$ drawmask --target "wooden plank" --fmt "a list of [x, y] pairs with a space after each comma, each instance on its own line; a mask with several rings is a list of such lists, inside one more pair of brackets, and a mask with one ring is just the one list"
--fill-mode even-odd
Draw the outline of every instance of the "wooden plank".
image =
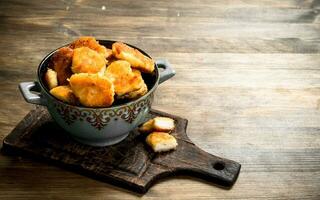
[[[202, 53], [239, 54], [255, 54], [259, 53], [264, 54], [315, 54], [320, 52], [320, 48], [318, 39], [313, 39], [309, 40], [296, 38], [282, 38], [270, 39], [248, 38], [187, 38], [180, 38], [168, 37], [164, 38], [152, 37], [143, 37], [143, 38], [120, 36], [114, 36], [114, 40], [125, 41], [131, 44], [140, 46], [141, 48], [146, 50], [155, 57], [163, 57], [170, 53], [176, 53], [184, 59], [188, 59], [190, 55], [194, 56], [196, 54]], [[28, 60], [23, 62], [20, 60], [15, 60], [5, 61], [0, 59], [0, 63], [14, 67], [17, 65], [27, 66], [34, 70], [35, 70], [43, 57], [53, 49], [49, 46], [56, 48], [73, 40], [70, 38], [54, 38], [52, 37], [46, 41], [43, 39], [37, 39], [40, 45], [47, 43], [47, 45], [37, 48], [29, 48], [21, 47], [21, 45], [12, 45], [10, 48], [12, 52], [3, 52], [7, 56], [14, 56], [13, 52], [24, 53]], [[13, 34], [4, 36], [4, 37], [8, 43], [14, 42], [16, 34]], [[31, 72], [27, 71], [25, 75], [35, 75]], [[107, 36], [101, 34], [100, 38], [106, 38]], [[30, 55], [36, 54], [40, 56], [33, 57]], [[188, 53], [191, 55], [183, 54], [185, 55], [179, 53]], [[31, 43], [32, 39], [25, 44]], [[268, 58], [268, 62], [273, 61]], [[282, 55], [274, 55], [278, 57]], [[4, 66], [1, 70], [5, 70]], [[7, 70], [12, 70], [11, 68]]]
[[[101, 2], [97, 1], [91, 1], [87, 0], [66, 2], [63, 1], [57, 2], [53, 0], [46, 1], [42, 0], [38, 1], [32, 1], [24, 2], [20, 0], [4, 0], [0, 8], [19, 8], [28, 7], [32, 8], [37, 7], [45, 7], [51, 10], [62, 8], [64, 6], [69, 6], [89, 8], [99, 8], [104, 5], [111, 7], [130, 10], [136, 10], [140, 8], [145, 8], [172, 7], [176, 7], [180, 8], [200, 6], [213, 8], [217, 7], [236, 8], [290, 8], [294, 9], [309, 8], [318, 8], [320, 4], [316, 1], [310, 0], [303, 1], [291, 0], [276, 1], [278, 0], [253, 0], [249, 1], [229, 0], [224, 1], [216, 0], [191, 0], [187, 2], [181, 1], [177, 1], [173, 2], [169, 0], [158, 1], [154, 0], [144, 0], [132, 2], [120, 1], [115, 0], [111, 0], [106, 3]], [[137, 12], [137, 14], [142, 14], [140, 13]]]
[[[72, 19], [61, 22], [52, 22], [48, 21], [42, 22], [42, 20], [36, 21], [29, 21], [25, 19], [21, 19], [17, 20], [8, 18], [6, 24], [15, 24], [9, 27], [6, 25], [0, 27], [9, 34], [16, 32], [18, 30], [22, 33], [26, 33], [27, 30], [36, 28], [39, 30], [39, 34], [48, 35], [48, 28], [53, 26], [55, 33], [63, 34], [67, 36], [76, 37], [80, 35], [93, 35], [100, 37], [112, 32], [112, 35], [123, 36], [124, 26], [126, 31], [125, 36], [131, 37], [139, 35], [139, 33], [144, 32], [144, 37], [158, 36], [159, 38], [164, 37], [178, 37], [187, 32], [183, 37], [187, 39], [194, 38], [215, 38], [219, 37], [230, 38], [250, 38], [259, 37], [263, 39], [282, 38], [319, 39], [318, 33], [320, 25], [318, 24], [301, 24], [261, 23], [248, 23], [244, 22], [240, 23], [221, 23], [209, 22], [203, 23], [195, 20], [190, 26], [190, 20], [181, 18], [183, 21], [179, 23], [162, 20], [165, 18], [146, 18], [142, 17], [128, 20], [127, 18], [116, 17], [113, 21], [104, 21], [101, 23], [97, 23], [95, 32], [86, 27], [90, 27], [91, 22], [87, 20], [84, 20], [77, 24], [73, 23]], [[38, 37], [37, 35], [31, 35], [27, 37]], [[125, 25], [130, 23], [130, 26]], [[113, 39], [110, 34], [110, 39]]]
[[[123, 19], [132, 20], [133, 15], [135, 19], [147, 17], [151, 17], [152, 20], [175, 22], [180, 23], [187, 20], [191, 22], [191, 23], [196, 21], [203, 23], [213, 22], [218, 23], [242, 22], [277, 23], [310, 23], [317, 22], [318, 10], [314, 8], [302, 8], [300, 9], [282, 8], [240, 7], [231, 8], [227, 7], [211, 7], [207, 5], [197, 5], [183, 9], [178, 9], [181, 7], [175, 6], [155, 7], [151, 8], [147, 6], [142, 6], [129, 10], [124, 7], [111, 7], [105, 6], [105, 10], [101, 10], [101, 4], [93, 7], [75, 7], [67, 5], [64, 10], [64, 5], [50, 10], [49, 12], [60, 14], [59, 16], [53, 16], [41, 9], [37, 10], [28, 10], [20, 14], [19, 12], [23, 9], [24, 6], [16, 7], [9, 13], [5, 13], [6, 19], [20, 19], [22, 14], [24, 20], [31, 22], [37, 22], [43, 24], [47, 24], [51, 21], [69, 21], [75, 18], [82, 21], [88, 21], [83, 15], [74, 15], [84, 10], [89, 11], [86, 15], [86, 17], [93, 17], [98, 12], [102, 16], [96, 20], [99, 22], [104, 22], [107, 18], [107, 23], [111, 25], [118, 19]], [[6, 8], [0, 8], [0, 9], [8, 9]]]

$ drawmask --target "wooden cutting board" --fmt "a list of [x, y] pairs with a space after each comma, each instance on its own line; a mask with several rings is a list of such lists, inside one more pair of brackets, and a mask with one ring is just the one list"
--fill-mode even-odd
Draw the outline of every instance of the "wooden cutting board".
[[22, 154], [30, 156], [34, 158], [41, 159], [76, 172], [140, 193], [145, 193], [159, 178], [180, 174], [199, 177], [219, 185], [229, 187], [233, 185], [237, 178], [241, 167], [239, 163], [212, 155], [200, 149], [192, 143], [186, 134], [187, 120], [173, 115], [154, 110], [151, 111], [148, 117], [165, 116], [173, 118], [176, 124], [176, 128], [172, 134], [177, 138], [178, 146], [176, 150], [165, 153], [157, 154], [153, 152], [145, 143], [145, 135], [140, 134], [137, 130], [131, 132], [127, 138], [118, 144], [107, 147], [93, 147], [81, 144], [75, 141], [71, 138], [53, 121], [45, 108], [38, 107], [28, 114], [3, 141], [3, 146], [2, 151], [10, 155]]

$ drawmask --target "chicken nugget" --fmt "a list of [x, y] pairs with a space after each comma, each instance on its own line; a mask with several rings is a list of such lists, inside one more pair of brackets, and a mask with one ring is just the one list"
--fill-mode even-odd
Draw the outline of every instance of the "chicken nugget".
[[81, 47], [87, 47], [97, 52], [102, 55], [103, 55], [104, 58], [109, 58], [112, 54], [112, 50], [110, 49], [108, 49], [104, 46], [99, 44], [99, 43], [94, 37], [84, 36], [83, 36], [73, 42], [69, 45], [70, 48], [75, 49]]
[[154, 130], [164, 132], [168, 132], [172, 131], [175, 127], [175, 124], [173, 119], [166, 117], [156, 117], [153, 119], [154, 121], [153, 125], [154, 129]]
[[70, 86], [65, 85], [63, 86], [59, 86], [54, 88], [50, 90], [50, 93], [58, 99], [70, 104], [75, 105], [77, 104], [77, 100], [70, 87]]
[[154, 61], [150, 58], [144, 55], [139, 51], [123, 43], [119, 42], [115, 42], [112, 46], [112, 50], [113, 54], [116, 58], [128, 61], [131, 65], [132, 67], [137, 69], [143, 72], [148, 73], [152, 73], [154, 70]]
[[114, 87], [111, 81], [111, 80], [104, 76], [101, 76], [97, 74], [79, 73], [80, 74], [75, 74], [70, 77], [70, 85], [75, 95], [83, 106], [94, 107], [107, 107], [111, 105], [113, 105], [112, 104], [114, 100]]
[[136, 99], [141, 97], [147, 93], [148, 91], [147, 85], [144, 83], [142, 87], [139, 89], [125, 94], [121, 96], [117, 96], [118, 99]]
[[53, 70], [49, 68], [48, 68], [46, 73], [45, 74], [44, 79], [49, 89], [51, 89], [58, 86], [58, 84], [57, 73]]
[[99, 73], [103, 74], [105, 70], [106, 66], [106, 60], [100, 54], [93, 50], [87, 47], [82, 47], [74, 49], [74, 53], [72, 61], [72, 64], [71, 68], [73, 73]]
[[120, 99], [126, 99], [124, 98], [131, 99], [136, 99], [142, 96], [148, 92], [148, 90], [147, 86], [144, 81], [142, 77], [141, 72], [138, 70], [134, 69], [132, 70], [134, 74], [141, 83], [142, 83], [140, 88], [136, 90], [129, 92], [123, 95], [118, 97]]
[[175, 126], [174, 120], [170, 118], [166, 117], [156, 117], [152, 119], [151, 119], [143, 124], [139, 129], [140, 132], [145, 133], [149, 133], [154, 131], [163, 132], [170, 132], [174, 130]]
[[174, 136], [164, 132], [154, 132], [150, 134], [149, 134], [146, 139], [146, 143], [152, 148], [154, 152], [162, 152], [169, 151], [176, 148], [178, 144], [177, 141]]
[[115, 89], [115, 93], [119, 96], [121, 96], [127, 93], [137, 90], [141, 88], [143, 83], [144, 83], [140, 73], [140, 76], [133, 72], [130, 66], [130, 63], [126, 61], [122, 60], [118, 60], [113, 62], [107, 67], [105, 75], [111, 79], [114, 85]]
[[49, 65], [49, 67], [56, 71], [59, 85], [68, 85], [68, 81], [67, 80], [72, 74], [71, 68], [70, 68], [72, 61], [73, 53], [73, 49], [72, 49], [68, 47], [63, 47], [56, 51], [52, 56]]
[[128, 94], [128, 98], [133, 99], [137, 98], [142, 96], [148, 92], [148, 88], [143, 79], [140, 71], [135, 69], [133, 69], [133, 73], [134, 73], [136, 77], [137, 75], [138, 80], [142, 82], [140, 89], [136, 90], [137, 91], [133, 91], [129, 93]]
[[153, 125], [154, 121], [155, 120], [151, 119], [141, 125], [138, 130], [142, 133], [151, 133], [153, 130]]

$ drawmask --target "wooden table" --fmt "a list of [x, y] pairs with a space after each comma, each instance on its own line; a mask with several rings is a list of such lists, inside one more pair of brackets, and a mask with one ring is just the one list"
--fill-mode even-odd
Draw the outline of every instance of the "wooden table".
[[169, 0], [105, 1], [43, 1], [1, 0], [0, 5], [0, 90], [0, 141], [4, 138], [29, 111], [33, 106], [24, 101], [17, 88], [18, 82], [35, 80], [37, 67], [42, 58], [53, 49], [71, 41], [81, 35], [92, 35], [98, 38], [124, 41], [140, 47], [156, 58], [167, 58], [173, 65], [177, 73], [175, 77], [158, 88], [153, 108], [184, 117], [189, 119], [188, 135], [197, 145], [210, 153], [238, 161], [242, 164], [242, 169], [238, 180], [232, 189], [226, 190], [200, 180], [182, 176], [161, 181], [143, 196], [40, 162], [25, 158], [0, 155], [0, 199], [76, 199], [156, 199], [320, 199], [320, 22], [320, 1], [274, 0], [254, 0], [250, 1], [230, 0], [199, 0], [173, 1]]

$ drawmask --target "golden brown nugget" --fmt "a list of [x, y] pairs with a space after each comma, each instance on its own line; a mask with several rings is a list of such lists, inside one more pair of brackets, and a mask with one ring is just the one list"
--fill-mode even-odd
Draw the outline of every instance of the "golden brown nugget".
[[58, 84], [57, 73], [53, 70], [49, 68], [48, 68], [46, 73], [45, 74], [44, 78], [47, 85], [49, 89], [51, 89], [58, 86]]
[[174, 130], [175, 126], [174, 120], [170, 118], [166, 117], [156, 117], [152, 119], [151, 119], [143, 124], [139, 129], [142, 133], [149, 133], [154, 131], [163, 132], [170, 132]]
[[154, 130], [162, 132], [169, 132], [173, 130], [174, 130], [175, 126], [174, 120], [170, 118], [166, 117], [156, 117], [152, 120], [154, 120], [153, 126]]
[[121, 96], [127, 93], [140, 89], [143, 85], [143, 80], [141, 76], [141, 74], [135, 73], [132, 70], [129, 62], [123, 60], [119, 60], [113, 62], [107, 67], [105, 75], [111, 79], [114, 85], [115, 89], [115, 93], [119, 96]]
[[103, 58], [104, 57], [95, 51], [87, 47], [81, 47], [79, 48], [74, 49], [74, 53], [72, 61], [72, 66], [71, 68], [73, 73], [101, 73], [103, 74], [106, 68], [106, 60]]
[[141, 72], [138, 70], [134, 69], [132, 70], [134, 74], [134, 75], [138, 77], [138, 81], [139, 79], [142, 83], [140, 88], [136, 90], [129, 92], [121, 96], [116, 97], [119, 99], [136, 99], [142, 96], [148, 92], [148, 90], [147, 86], [144, 81], [141, 75]]
[[143, 72], [148, 73], [152, 73], [154, 70], [154, 61], [150, 58], [144, 55], [139, 51], [123, 43], [119, 42], [115, 42], [112, 46], [112, 50], [113, 54], [116, 58], [128, 61], [131, 65], [132, 67], [137, 69]]
[[57, 74], [58, 84], [61, 85], [67, 85], [69, 84], [67, 80], [72, 74], [71, 68], [70, 68], [72, 61], [73, 53], [73, 49], [72, 49], [68, 47], [62, 47], [56, 52], [55, 52], [51, 58], [51, 61], [49, 65]]
[[148, 91], [147, 85], [144, 83], [142, 87], [139, 89], [125, 94], [121, 96], [116, 97], [119, 99], [136, 99], [141, 97], [147, 93]]
[[172, 150], [176, 148], [178, 144], [175, 138], [171, 135], [167, 133], [163, 132], [152, 132], [152, 133], [148, 135], [146, 139], [146, 143], [152, 148], [154, 152], [163, 152]]
[[151, 133], [153, 130], [153, 126], [154, 120], [152, 119], [148, 120], [147, 122], [143, 123], [143, 125], [138, 128], [139, 132], [144, 133]]
[[144, 81], [144, 79], [143, 79], [140, 71], [138, 70], [133, 69], [133, 72], [143, 84], [142, 85], [140, 88], [140, 89], [130, 92], [126, 95], [127, 97], [125, 98], [134, 99], [138, 98], [144, 95], [148, 92], [148, 88]]
[[50, 90], [50, 93], [58, 99], [70, 104], [74, 105], [77, 104], [77, 100], [70, 87], [66, 85], [62, 86], [59, 86], [54, 88]]
[[114, 100], [114, 87], [110, 79], [106, 78], [108, 77], [101, 76], [97, 74], [79, 73], [80, 74], [75, 74], [71, 76], [70, 81], [70, 85], [75, 95], [83, 106], [92, 107], [106, 107], [111, 106]]
[[73, 42], [69, 45], [70, 48], [75, 49], [81, 47], [87, 47], [97, 52], [102, 55], [103, 55], [104, 58], [107, 58], [111, 56], [112, 54], [112, 50], [110, 49], [108, 49], [104, 46], [99, 44], [99, 43], [94, 37], [84, 36], [83, 36]]

